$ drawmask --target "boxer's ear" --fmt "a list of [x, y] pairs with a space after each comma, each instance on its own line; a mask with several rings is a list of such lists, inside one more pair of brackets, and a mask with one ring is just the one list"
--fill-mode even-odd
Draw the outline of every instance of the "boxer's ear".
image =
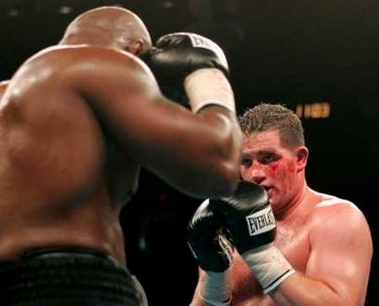
[[301, 146], [297, 148], [296, 147], [295, 154], [297, 158], [297, 167], [298, 171], [302, 171], [306, 166], [309, 154], [308, 148], [304, 146]]
[[143, 46], [144, 46], [143, 40], [141, 39], [136, 39], [138, 40], [134, 40], [125, 47], [125, 50], [128, 52], [133, 54], [137, 56], [140, 56], [144, 50]]

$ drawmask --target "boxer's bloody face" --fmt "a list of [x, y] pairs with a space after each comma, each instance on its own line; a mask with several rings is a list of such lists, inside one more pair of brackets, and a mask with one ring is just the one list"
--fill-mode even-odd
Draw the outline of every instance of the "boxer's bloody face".
[[281, 143], [278, 131], [267, 131], [252, 133], [244, 138], [243, 154], [240, 169], [241, 177], [245, 180], [253, 182], [258, 184], [265, 188], [267, 192], [274, 211], [280, 211], [292, 203], [303, 190], [304, 184], [304, 176], [302, 171], [305, 167], [306, 155], [304, 160], [300, 150], [305, 150], [304, 154], [308, 154], [304, 147], [294, 150], [287, 148]]

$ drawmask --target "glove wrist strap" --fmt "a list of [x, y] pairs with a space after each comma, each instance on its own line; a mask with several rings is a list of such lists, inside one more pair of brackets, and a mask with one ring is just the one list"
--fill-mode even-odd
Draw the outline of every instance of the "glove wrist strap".
[[196, 113], [206, 106], [213, 104], [223, 106], [236, 114], [234, 95], [230, 84], [223, 72], [215, 68], [205, 68], [194, 71], [185, 78], [184, 85], [185, 90], [190, 102], [191, 108], [194, 113]]
[[229, 268], [222, 272], [218, 272], [206, 271], [201, 283], [202, 284], [200, 292], [200, 298], [206, 302], [211, 305], [218, 306], [226, 306], [230, 305], [231, 301], [231, 279], [230, 281], [231, 273], [231, 268]]
[[281, 282], [291, 275], [295, 273], [295, 271], [290, 264], [283, 255], [277, 248], [271, 245], [248, 251], [242, 254], [242, 256], [251, 269], [253, 273], [261, 285], [265, 294], [269, 293], [271, 291], [280, 285]]

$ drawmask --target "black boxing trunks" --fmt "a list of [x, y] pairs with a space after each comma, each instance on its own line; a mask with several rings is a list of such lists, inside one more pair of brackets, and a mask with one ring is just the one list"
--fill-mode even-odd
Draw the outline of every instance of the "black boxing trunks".
[[137, 280], [128, 270], [125, 266], [121, 265], [110, 257], [98, 251], [87, 249], [71, 248], [42, 248], [30, 250], [23, 254], [18, 261], [0, 262], [0, 305], [40, 305], [76, 305], [85, 306], [89, 305], [116, 306], [143, 306], [147, 305], [145, 293]]

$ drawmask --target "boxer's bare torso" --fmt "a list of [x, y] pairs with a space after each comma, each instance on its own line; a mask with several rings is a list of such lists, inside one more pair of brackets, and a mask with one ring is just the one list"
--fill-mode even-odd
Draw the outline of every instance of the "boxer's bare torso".
[[[333, 215], [344, 214], [351, 210], [355, 210], [348, 202], [323, 194], [316, 193], [308, 189], [302, 201], [304, 203], [297, 205], [297, 209], [281, 220], [277, 220], [277, 232], [275, 241], [275, 245], [283, 254], [292, 265], [296, 271], [306, 273], [312, 246], [312, 235], [315, 227], [323, 223], [323, 218], [333, 218]], [[267, 305], [276, 305], [268, 295], [264, 295], [259, 284], [242, 258], [236, 252], [232, 275], [233, 293], [233, 303], [240, 306]], [[331, 206], [326, 203], [333, 201]], [[329, 258], [325, 260], [333, 260]]]
[[[319, 193], [307, 188], [302, 199], [294, 209], [284, 216], [277, 217], [277, 232], [274, 244], [288, 260], [296, 271], [316, 280], [322, 276], [322, 271], [319, 267], [324, 260], [323, 266], [333, 265], [338, 266], [344, 261], [344, 250], [338, 250], [334, 256], [330, 255], [321, 257], [318, 250], [326, 249], [326, 244], [330, 249], [334, 239], [342, 239], [338, 233], [345, 232], [344, 224], [356, 223], [356, 227], [366, 231], [367, 226], [362, 214], [353, 203], [325, 194]], [[264, 295], [260, 285], [253, 275], [250, 269], [239, 254], [235, 251], [231, 274], [232, 296], [232, 305], [245, 306], [272, 306], [277, 305], [269, 295]], [[368, 267], [364, 265], [367, 251], [351, 255], [353, 261], [362, 262], [360, 273], [354, 273], [354, 277], [357, 283], [364, 283]], [[206, 305], [199, 298], [199, 288], [197, 286], [193, 305]], [[366, 291], [360, 293], [361, 303], [363, 303]], [[200, 269], [200, 278], [204, 275]], [[329, 232], [333, 231], [335, 238]]]
[[[125, 262], [122, 231], [119, 222], [119, 213], [122, 206], [130, 199], [137, 187], [139, 168], [104, 130], [96, 118], [90, 102], [91, 97], [86, 101], [76, 90], [74, 73], [68, 67], [72, 66], [83, 56], [81, 48], [66, 50], [58, 48], [39, 55], [24, 65], [3, 94], [0, 106], [0, 220], [0, 261], [14, 258], [30, 247], [69, 246], [79, 246], [97, 249], [112, 255], [120, 261]], [[78, 83], [78, 88], [86, 86]]]

